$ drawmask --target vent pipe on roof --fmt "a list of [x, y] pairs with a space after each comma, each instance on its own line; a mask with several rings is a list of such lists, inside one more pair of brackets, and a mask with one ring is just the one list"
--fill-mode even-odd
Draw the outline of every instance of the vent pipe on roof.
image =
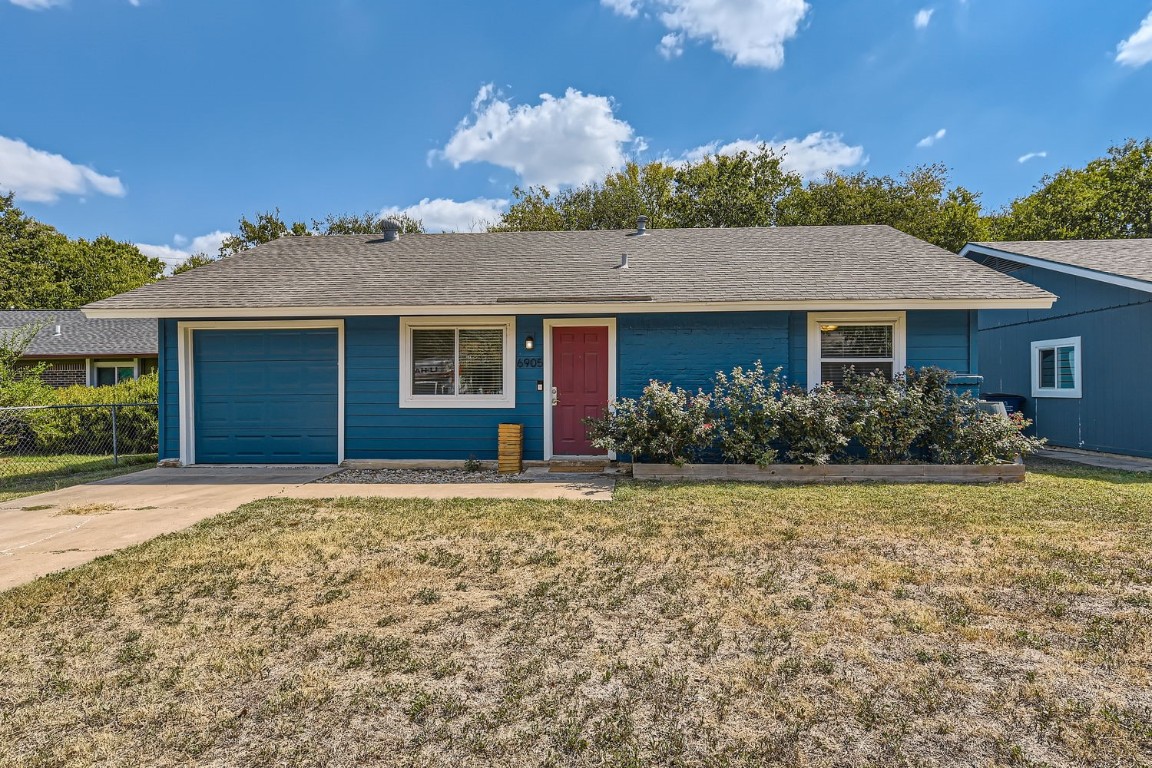
[[390, 242], [398, 240], [400, 235], [400, 224], [396, 221], [392, 219], [384, 220], [383, 227], [384, 242]]
[[58, 324], [55, 327], [54, 333], [53, 335], [58, 337], [63, 335], [62, 334], [62, 326]]
[[619, 264], [616, 269], [629, 269], [629, 256], [625, 253], [621, 255], [621, 260]]
[[637, 226], [636, 235], [640, 236], [645, 235], [648, 221], [648, 217], [645, 215], [639, 215], [637, 219]]

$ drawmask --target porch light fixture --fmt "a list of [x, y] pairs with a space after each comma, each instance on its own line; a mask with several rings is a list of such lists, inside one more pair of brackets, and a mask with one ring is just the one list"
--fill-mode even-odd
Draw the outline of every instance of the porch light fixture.
[[527, 335], [524, 341], [524, 348], [527, 350], [533, 350], [535, 346], [535, 341], [533, 335]]
[[832, 332], [837, 330], [840, 326], [833, 324], [821, 324], [819, 327], [822, 332]]

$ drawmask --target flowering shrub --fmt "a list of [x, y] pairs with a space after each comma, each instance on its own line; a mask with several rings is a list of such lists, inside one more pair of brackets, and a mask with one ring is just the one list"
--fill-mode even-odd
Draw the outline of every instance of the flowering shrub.
[[914, 444], [925, 430], [928, 408], [922, 388], [908, 385], [905, 375], [897, 375], [893, 381], [881, 374], [859, 375], [849, 370], [839, 393], [844, 407], [846, 434], [860, 445], [871, 463], [886, 464], [898, 463], [910, 459]]
[[845, 414], [842, 399], [830, 384], [822, 384], [810, 391], [794, 386], [783, 392], [778, 416], [780, 437], [787, 447], [785, 454], [790, 462], [808, 464], [827, 464], [842, 456], [849, 439], [846, 433]]
[[765, 374], [761, 361], [756, 361], [749, 370], [737, 367], [728, 374], [717, 372], [712, 396], [717, 444], [724, 459], [729, 462], [766, 465], [776, 460], [779, 451], [772, 445], [779, 435], [779, 420], [781, 406], [779, 368], [769, 374]]
[[651, 381], [638, 399], [620, 399], [612, 405], [604, 418], [587, 420], [590, 438], [594, 446], [633, 456], [634, 460], [679, 464], [698, 459], [715, 445], [726, 462], [766, 465], [781, 457], [792, 463], [819, 464], [848, 461], [860, 454], [869, 463], [924, 461], [933, 463], [992, 464], [1032, 453], [1045, 442], [1022, 434], [1031, 423], [1018, 415], [1009, 418], [982, 410], [973, 395], [954, 392], [947, 386], [952, 374], [939, 368], [911, 369], [891, 380], [879, 375], [859, 376], [849, 373], [841, 390], [824, 383], [811, 390], [782, 387], [778, 369], [768, 374], [758, 361], [750, 368], [716, 373], [713, 393], [691, 393], [666, 383]]
[[694, 395], [678, 387], [653, 380], [647, 385], [638, 399], [623, 398], [612, 404], [603, 419], [585, 419], [591, 444], [599, 448], [631, 455], [634, 460], [645, 460], [661, 463], [681, 464], [696, 457], [714, 442], [711, 408], [711, 396], [701, 392]]

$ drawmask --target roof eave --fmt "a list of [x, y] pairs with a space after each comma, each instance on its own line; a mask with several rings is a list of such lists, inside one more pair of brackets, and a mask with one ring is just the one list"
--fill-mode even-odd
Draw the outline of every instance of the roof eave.
[[1068, 264], [1038, 257], [1030, 256], [1007, 250], [995, 248], [985, 244], [969, 243], [964, 246], [959, 255], [972, 259], [971, 254], [997, 257], [1022, 264], [1124, 287], [1152, 294], [1152, 282], [1113, 273]]
[[212, 319], [243, 318], [306, 318], [346, 316], [556, 315], [596, 313], [617, 313], [775, 311], [912, 310], [1046, 309], [1051, 307], [1057, 298], [1052, 294], [1037, 288], [1035, 296], [956, 299], [920, 298], [703, 302], [646, 302], [566, 303], [547, 302], [515, 304], [511, 303], [435, 305], [314, 306], [248, 307], [102, 307], [90, 305], [82, 308], [86, 316], [92, 318]]

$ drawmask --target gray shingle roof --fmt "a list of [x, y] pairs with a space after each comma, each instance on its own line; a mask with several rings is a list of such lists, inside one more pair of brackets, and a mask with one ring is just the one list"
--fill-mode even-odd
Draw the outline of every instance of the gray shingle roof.
[[1006, 241], [974, 243], [980, 246], [1066, 265], [1152, 283], [1152, 238], [1138, 239], [1044, 241]]
[[[648, 301], [661, 303], [767, 301], [923, 300], [1045, 300], [1048, 293], [886, 226], [841, 226], [833, 227], [657, 229], [639, 238], [629, 230], [406, 235], [393, 242], [362, 235], [286, 237], [204, 267], [89, 305], [86, 309], [112, 311], [221, 309], [456, 306], [558, 302]], [[617, 269], [623, 253], [629, 256], [629, 269]]]
[[[0, 334], [33, 324], [41, 324], [45, 326], [31, 343], [25, 353], [29, 357], [87, 356], [153, 356], [157, 354], [157, 323], [147, 319], [90, 319], [78, 310], [10, 310], [0, 312]], [[56, 335], [56, 326], [60, 326], [60, 335]]]

